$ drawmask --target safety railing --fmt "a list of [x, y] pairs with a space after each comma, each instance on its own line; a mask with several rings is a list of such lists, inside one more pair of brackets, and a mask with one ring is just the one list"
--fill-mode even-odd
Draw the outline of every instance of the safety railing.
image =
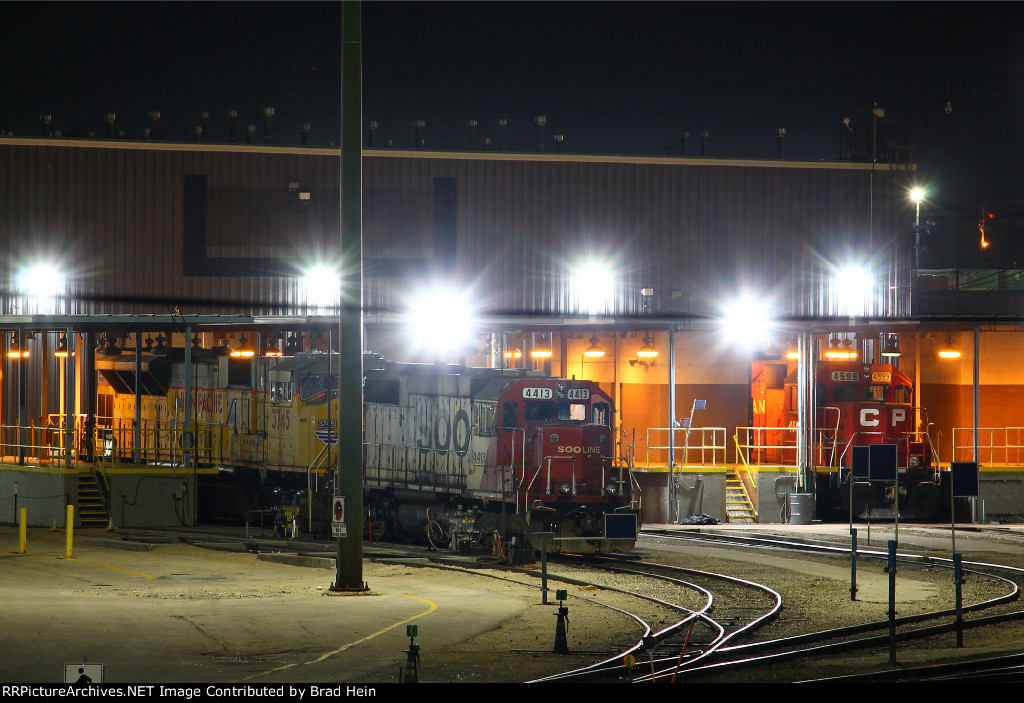
[[64, 456], [63, 447], [65, 436], [64, 428], [48, 425], [37, 425], [33, 423], [27, 426], [11, 425], [0, 425], [0, 456], [12, 460], [29, 460], [41, 462], [59, 461]]
[[[1008, 466], [1024, 466], [1024, 427], [1002, 427], [1000, 428], [977, 428], [978, 462], [983, 465]], [[953, 461], [974, 461], [975, 435], [974, 428], [953, 428]]]
[[[799, 429], [795, 427], [736, 427], [737, 463], [742, 462], [745, 466], [759, 468], [763, 466], [797, 466], [797, 442]], [[839, 458], [835, 431], [830, 428], [817, 428], [813, 434], [813, 449], [812, 456], [816, 467], [832, 467], [838, 464]]]
[[751, 473], [750, 468], [746, 460], [745, 453], [739, 444], [738, 432], [733, 435], [736, 451], [737, 461], [736, 470], [737, 476], [742, 483], [748, 497], [755, 506], [758, 504], [758, 486]]
[[673, 427], [669, 428], [648, 428], [646, 436], [646, 467], [668, 465], [669, 449], [673, 452], [674, 463], [683, 466], [713, 466], [725, 464], [727, 441], [726, 428], [722, 427]]
[[210, 423], [196, 423], [189, 429], [172, 422], [165, 426], [158, 423], [147, 424], [137, 429], [131, 421], [123, 422], [113, 418], [99, 418], [94, 432], [93, 447], [97, 460], [125, 463], [134, 462], [137, 453], [141, 463], [183, 463], [186, 459], [202, 466], [223, 463], [224, 458], [223, 425]]

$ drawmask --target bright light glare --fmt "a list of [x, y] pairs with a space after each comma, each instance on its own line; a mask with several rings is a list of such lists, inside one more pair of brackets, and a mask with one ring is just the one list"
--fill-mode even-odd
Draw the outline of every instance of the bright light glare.
[[872, 276], [866, 269], [856, 266], [851, 266], [837, 271], [834, 282], [836, 306], [835, 314], [854, 316], [863, 316], [869, 308], [874, 284]]
[[412, 341], [417, 347], [439, 351], [460, 351], [472, 340], [474, 320], [473, 312], [467, 294], [435, 289], [417, 297], [410, 307], [408, 314], [408, 326]]
[[727, 342], [734, 345], [743, 345], [747, 348], [755, 348], [762, 349], [770, 346], [774, 322], [772, 310], [766, 301], [749, 296], [744, 296], [724, 308], [721, 320], [723, 333]]
[[22, 303], [25, 307], [20, 312], [24, 314], [34, 313], [39, 314], [56, 313], [59, 299], [65, 292], [65, 278], [54, 265], [47, 263], [37, 263], [20, 271], [17, 276], [16, 283], [18, 292], [22, 298]]
[[307, 270], [302, 281], [306, 304], [318, 310], [324, 310], [340, 305], [340, 276], [335, 270], [328, 266], [322, 265], [316, 265]]
[[578, 312], [590, 315], [604, 314], [611, 311], [611, 296], [614, 289], [612, 273], [606, 266], [597, 262], [589, 262], [580, 266], [573, 274], [572, 286], [574, 303]]
[[925, 196], [925, 192], [923, 188], [919, 187], [913, 187], [909, 192], [909, 196], [912, 202], [919, 204], [924, 200]]

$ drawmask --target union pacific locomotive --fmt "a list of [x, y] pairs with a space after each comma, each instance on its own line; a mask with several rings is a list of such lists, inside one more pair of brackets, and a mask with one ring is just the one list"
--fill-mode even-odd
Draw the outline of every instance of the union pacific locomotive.
[[[894, 518], [897, 498], [900, 518], [933, 519], [948, 511], [948, 471], [941, 471], [929, 434], [920, 430], [915, 408], [913, 383], [907, 375], [891, 364], [860, 363], [853, 361], [826, 361], [817, 363], [815, 371], [814, 445], [809, 453], [815, 468], [818, 514], [827, 518], [848, 515], [852, 505], [853, 515], [862, 518]], [[785, 431], [797, 425], [798, 378], [794, 362], [755, 362], [753, 371], [754, 425], [767, 430], [765, 443], [782, 463], [795, 464], [795, 433]], [[852, 501], [849, 493], [854, 456], [853, 448], [887, 443], [896, 446], [898, 487], [876, 481], [870, 484], [854, 475]]]
[[[364, 359], [364, 486], [365, 528], [375, 539], [388, 535], [428, 539], [459, 549], [506, 544], [514, 537], [521, 546], [529, 533], [550, 532], [549, 551], [622, 552], [633, 549], [640, 511], [639, 497], [627, 461], [616, 456], [612, 399], [595, 382], [554, 378], [540, 372], [517, 369], [470, 368], [462, 365], [395, 363], [369, 353]], [[191, 398], [186, 399], [185, 365], [179, 355], [142, 357], [141, 432], [134, 432], [135, 393], [120, 375], [135, 367], [135, 360], [98, 360], [100, 413], [113, 440], [112, 459], [131, 460], [137, 440], [147, 462], [184, 461], [187, 445], [197, 466], [208, 467], [200, 487], [200, 517], [235, 516], [280, 508], [306, 531], [326, 531], [338, 432], [338, 355], [313, 352], [279, 359], [222, 357], [200, 349], [192, 363]], [[185, 427], [185, 403], [191, 403], [191, 426]]]

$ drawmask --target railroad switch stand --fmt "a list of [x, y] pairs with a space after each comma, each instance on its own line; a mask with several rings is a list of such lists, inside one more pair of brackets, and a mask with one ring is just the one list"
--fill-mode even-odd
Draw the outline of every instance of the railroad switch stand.
[[557, 618], [554, 648], [553, 647], [552, 653], [565, 654], [569, 653], [567, 642], [568, 608], [562, 603], [567, 597], [567, 592], [564, 590], [557, 590], [556, 597], [559, 601], [559, 609], [555, 614]]
[[407, 626], [407, 633], [410, 634], [410, 644], [408, 649], [404, 651], [407, 656], [404, 668], [399, 671], [399, 683], [418, 683], [418, 666], [420, 661], [419, 646], [413, 642], [416, 631], [416, 626]]

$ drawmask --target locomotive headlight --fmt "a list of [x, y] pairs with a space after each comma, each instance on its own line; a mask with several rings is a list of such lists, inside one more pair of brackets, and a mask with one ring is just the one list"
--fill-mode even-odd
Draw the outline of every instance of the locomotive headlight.
[[551, 433], [549, 436], [550, 441], [557, 444], [559, 440], [559, 435], [556, 433]]
[[560, 494], [566, 496], [571, 495], [572, 489], [570, 485], [566, 483], [564, 483], [559, 486], [559, 490]]
[[921, 458], [917, 456], [912, 456], [909, 461], [910, 468], [918, 468], [921, 464]]
[[607, 486], [605, 490], [608, 495], [613, 496], [618, 495], [618, 488], [617, 484], [612, 483]]

